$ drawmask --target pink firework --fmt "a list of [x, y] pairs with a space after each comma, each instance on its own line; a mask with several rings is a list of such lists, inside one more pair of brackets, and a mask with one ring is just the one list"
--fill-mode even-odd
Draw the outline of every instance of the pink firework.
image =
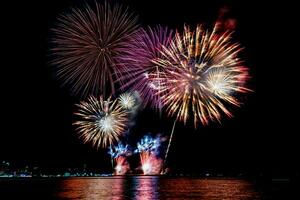
[[163, 160], [152, 153], [150, 152], [142, 152], [140, 153], [141, 167], [144, 175], [156, 175], [161, 173], [163, 164]]
[[122, 89], [128, 90], [134, 90], [139, 92], [143, 101], [143, 105], [145, 106], [148, 104], [155, 108], [160, 108], [161, 106], [160, 96], [158, 94], [157, 96], [160, 85], [159, 79], [162, 74], [162, 69], [164, 69], [152, 61], [163, 57], [160, 52], [162, 50], [162, 46], [168, 47], [171, 42], [173, 38], [173, 31], [166, 27], [158, 26], [155, 28], [148, 27], [145, 29], [141, 28], [132, 38], [134, 39], [131, 42], [127, 44], [126, 49], [124, 49], [124, 53], [119, 57], [119, 62], [124, 63], [124, 67], [121, 72], [122, 75], [119, 80], [122, 82]]
[[158, 136], [155, 138], [150, 137], [152, 136], [146, 135], [141, 139], [141, 141], [137, 143], [137, 148], [134, 152], [139, 153], [140, 157], [141, 165], [141, 170], [142, 168], [144, 174], [147, 175], [152, 175], [159, 174], [162, 170], [163, 165], [163, 161], [159, 156], [159, 149], [161, 141], [162, 138]]
[[52, 41], [53, 48], [51, 50], [53, 60], [51, 64], [57, 68], [57, 75], [59, 79], [63, 80], [63, 85], [67, 85], [71, 87], [72, 92], [76, 95], [84, 96], [91, 95], [102, 95], [106, 96], [115, 93], [115, 88], [114, 84], [119, 74], [119, 64], [116, 59], [118, 55], [122, 54], [124, 47], [129, 40], [131, 34], [135, 33], [137, 26], [137, 17], [127, 12], [127, 8], [117, 5], [112, 6], [106, 0], [103, 5], [96, 2], [93, 7], [87, 4], [82, 8], [73, 8], [69, 13], [63, 14], [58, 18], [58, 22], [56, 26], [53, 30], [54, 35]]
[[115, 169], [115, 175], [123, 175], [127, 173], [129, 171], [130, 167], [129, 163], [128, 162], [126, 157], [120, 156], [118, 158], [117, 156], [114, 160], [116, 164]]
[[130, 166], [127, 160], [127, 158], [130, 154], [131, 156], [131, 152], [128, 145], [123, 145], [122, 143], [118, 143], [118, 145], [114, 146], [110, 146], [109, 151], [108, 153], [110, 154], [115, 163], [115, 168], [114, 166], [115, 171], [114, 175], [124, 175], [130, 168]]

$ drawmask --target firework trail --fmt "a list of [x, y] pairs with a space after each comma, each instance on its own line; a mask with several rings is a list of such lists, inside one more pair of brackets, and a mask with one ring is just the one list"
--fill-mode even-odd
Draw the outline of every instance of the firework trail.
[[168, 144], [165, 155], [163, 164], [164, 166], [162, 167], [165, 167], [169, 151], [173, 137], [174, 132], [175, 128], [175, 127], [177, 120], [175, 120], [173, 124], [172, 130], [170, 136]]
[[120, 5], [112, 5], [106, 1], [102, 4], [96, 2], [92, 7], [86, 3], [84, 8], [72, 8], [70, 12], [62, 15], [58, 18], [58, 22], [56, 26], [53, 30], [54, 35], [52, 41], [53, 48], [50, 50], [53, 57], [51, 64], [57, 67], [57, 76], [63, 81], [63, 85], [70, 85], [73, 93], [77, 95], [85, 96], [89, 94], [99, 95], [100, 94], [107, 95], [115, 93], [114, 81], [118, 79], [119, 69], [119, 63], [117, 61], [117, 56], [123, 53], [123, 48], [129, 40], [130, 36], [134, 33], [137, 28], [137, 17], [127, 12], [128, 9]]
[[120, 136], [124, 133], [128, 119], [128, 115], [126, 111], [117, 103], [117, 100], [111, 101], [109, 97], [106, 101], [101, 95], [98, 99], [91, 95], [87, 100], [88, 101], [83, 101], [79, 104], [77, 104], [78, 110], [75, 114], [79, 119], [74, 124], [79, 135], [83, 139], [84, 143], [91, 142], [96, 148], [103, 147], [107, 147], [107, 145], [111, 145], [114, 141], [118, 141]]
[[128, 43], [124, 52], [119, 58], [120, 62], [124, 63], [124, 67], [121, 72], [122, 75], [119, 80], [123, 82], [121, 89], [126, 89], [135, 90], [139, 92], [141, 96], [143, 107], [149, 104], [153, 107], [159, 109], [161, 108], [161, 104], [159, 95], [158, 91], [160, 86], [160, 81], [161, 71], [163, 68], [153, 62], [154, 59], [163, 58], [159, 50], [162, 50], [162, 46], [168, 47], [171, 42], [173, 38], [173, 31], [166, 27], [158, 26], [154, 28], [148, 27], [144, 29], [140, 28], [133, 36], [132, 41]]
[[118, 175], [122, 175], [126, 174], [126, 173], [130, 168], [129, 164], [127, 161], [127, 157], [131, 155], [131, 151], [129, 149], [128, 145], [125, 145], [125, 146], [120, 143], [116, 146], [112, 147], [110, 147], [109, 153], [114, 160], [116, 164], [115, 165], [115, 174]]
[[137, 143], [137, 148], [134, 153], [139, 153], [140, 155], [141, 165], [144, 175], [151, 175], [160, 174], [162, 167], [163, 162], [161, 158], [158, 157], [160, 144], [161, 142], [160, 137], [153, 138], [147, 135], [143, 137], [141, 141]]
[[241, 49], [239, 44], [231, 41], [231, 32], [218, 33], [217, 26], [215, 26], [212, 32], [204, 30], [199, 24], [195, 31], [191, 31], [189, 27], [185, 26], [183, 35], [177, 33], [174, 40], [169, 47], [164, 47], [161, 51], [163, 58], [156, 59], [154, 62], [158, 65], [163, 68], [164, 76], [157, 79], [160, 81], [160, 93], [163, 104], [169, 115], [175, 116], [177, 120], [186, 122], [191, 114], [196, 128], [199, 121], [205, 125], [210, 121], [220, 121], [222, 113], [232, 118], [232, 114], [226, 107], [231, 104], [237, 106], [241, 105], [235, 95], [238, 93], [244, 93], [250, 90], [243, 86], [248, 78], [248, 69], [242, 65], [242, 60], [237, 56]]

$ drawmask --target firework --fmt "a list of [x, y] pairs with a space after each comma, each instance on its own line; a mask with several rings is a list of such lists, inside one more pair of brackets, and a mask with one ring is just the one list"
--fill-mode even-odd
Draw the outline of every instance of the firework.
[[135, 92], [128, 92], [121, 94], [118, 98], [118, 102], [121, 107], [128, 112], [128, 119], [129, 119], [127, 124], [128, 130], [126, 133], [126, 137], [129, 133], [130, 135], [130, 130], [135, 124], [135, 118], [139, 110], [141, 104], [141, 100], [139, 95], [137, 91], [133, 91]]
[[176, 116], [176, 120], [187, 122], [189, 115], [192, 115], [195, 127], [197, 127], [199, 121], [205, 125], [210, 121], [220, 121], [223, 112], [229, 117], [233, 116], [226, 106], [232, 104], [239, 107], [240, 103], [235, 96], [236, 93], [244, 93], [250, 90], [243, 86], [248, 77], [248, 69], [242, 65], [242, 60], [237, 56], [241, 49], [239, 44], [231, 41], [232, 33], [228, 32], [219, 33], [216, 25], [212, 32], [207, 31], [198, 25], [195, 31], [191, 31], [189, 27], [185, 26], [183, 35], [177, 33], [174, 40], [169, 47], [163, 47], [161, 51], [163, 58], [157, 59], [153, 62], [163, 68], [164, 76], [159, 77], [160, 85], [160, 93], [162, 101], [169, 115]]
[[161, 173], [162, 169], [163, 162], [162, 159], [148, 152], [141, 152], [140, 155], [141, 164], [142, 164], [141, 168], [143, 172], [144, 175], [156, 175]]
[[119, 104], [125, 109], [129, 109], [133, 108], [133, 107], [135, 104], [135, 100], [133, 96], [129, 93], [123, 93], [125, 94], [121, 94], [119, 97]]
[[118, 175], [122, 175], [126, 174], [126, 172], [130, 169], [129, 164], [127, 161], [127, 156], [131, 155], [131, 151], [129, 149], [128, 145], [123, 146], [120, 142], [117, 146], [111, 147], [109, 153], [114, 160], [116, 164], [114, 170], [115, 168], [115, 174]]
[[99, 3], [95, 2], [94, 8], [87, 4], [83, 8], [74, 8], [68, 13], [61, 15], [58, 19], [58, 24], [53, 30], [54, 35], [52, 41], [53, 47], [51, 51], [53, 58], [52, 64], [57, 67], [57, 75], [63, 81], [63, 85], [70, 85], [74, 94], [80, 94], [85, 97], [88, 94], [100, 95], [115, 94], [115, 88], [114, 83], [118, 76], [119, 72], [119, 64], [116, 59], [118, 55], [122, 54], [124, 45], [129, 41], [130, 35], [134, 33], [137, 27], [137, 17], [127, 12], [128, 9], [120, 5], [110, 5], [106, 0], [103, 5]]
[[158, 149], [160, 146], [160, 139], [159, 137], [155, 138], [149, 137], [151, 136], [147, 135], [143, 137], [141, 141], [137, 143], [137, 150], [136, 148], [135, 152], [150, 152], [152, 154], [156, 154], [158, 153]]
[[160, 144], [160, 137], [153, 138], [147, 135], [142, 138], [142, 141], [137, 144], [137, 148], [134, 152], [139, 153], [141, 162], [141, 167], [145, 175], [151, 175], [158, 174], [161, 172], [163, 163], [161, 158], [158, 156]]
[[123, 109], [130, 111], [135, 111], [139, 105], [139, 94], [138, 96], [137, 92], [128, 92], [121, 94], [118, 99], [119, 103]]
[[127, 157], [120, 156], [122, 157], [119, 157], [115, 158], [116, 165], [115, 170], [115, 175], [123, 175], [127, 173], [130, 169], [130, 166], [126, 158]]
[[118, 141], [120, 136], [125, 131], [127, 120], [127, 112], [123, 110], [116, 100], [112, 102], [109, 97], [105, 102], [102, 96], [98, 99], [93, 96], [90, 96], [87, 101], [83, 101], [77, 105], [78, 111], [74, 114], [79, 117], [79, 120], [74, 123], [78, 132], [84, 143], [91, 142], [93, 146], [100, 147], [100, 146], [105, 147], [115, 141]]
[[[133, 40], [127, 44], [126, 50], [124, 52], [119, 58], [120, 62], [124, 63], [125, 67], [122, 69], [121, 73], [122, 75], [120, 79], [123, 83], [122, 85], [122, 89], [128, 89], [135, 90], [139, 92], [143, 101], [143, 105], [145, 106], [148, 104], [155, 108], [160, 108], [160, 98], [157, 91], [159, 90], [160, 82], [158, 78], [161, 76], [161, 66], [151, 62], [155, 59], [162, 57], [160, 50], [162, 50], [162, 46], [168, 47], [172, 40], [173, 36], [172, 31], [166, 27], [157, 26], [156, 28], [151, 28], [141, 29], [133, 36]], [[157, 79], [152, 79], [155, 77]]]
[[110, 147], [109, 152], [110, 155], [114, 158], [120, 157], [121, 156], [126, 157], [130, 155], [131, 155], [131, 150], [130, 152], [129, 147], [130, 146], [126, 145], [125, 146], [120, 143], [119, 142], [117, 146]]

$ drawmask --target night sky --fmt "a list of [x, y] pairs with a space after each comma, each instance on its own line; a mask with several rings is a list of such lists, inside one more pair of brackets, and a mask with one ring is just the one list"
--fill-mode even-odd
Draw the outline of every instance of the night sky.
[[[222, 124], [211, 123], [206, 127], [201, 127], [194, 131], [192, 124], [186, 126], [178, 123], [169, 156], [169, 166], [175, 171], [190, 172], [199, 172], [207, 170], [256, 173], [261, 172], [268, 174], [295, 174], [300, 167], [297, 161], [300, 152], [299, 141], [296, 137], [299, 123], [296, 117], [299, 110], [297, 93], [299, 89], [295, 91], [292, 77], [298, 64], [290, 52], [294, 37], [290, 33], [289, 29], [293, 29], [292, 16], [285, 14], [287, 8], [280, 3], [261, 3], [261, 1], [215, 1], [189, 0], [181, 1], [153, 0], [149, 1], [133, 0], [120, 0], [139, 16], [139, 21], [142, 26], [159, 24], [166, 25], [172, 28], [182, 28], [184, 23], [194, 25], [201, 22], [211, 26], [218, 18], [220, 9], [225, 6], [231, 10], [229, 15], [237, 20], [237, 25], [234, 37], [245, 48], [242, 55], [250, 69], [251, 79], [248, 86], [255, 91], [243, 96], [241, 108], [233, 108], [235, 118], [231, 119], [223, 118]], [[56, 17], [71, 6], [82, 5], [82, 0], [45, 0], [37, 2], [14, 1], [9, 5], [1, 3], [2, 16], [1, 41], [1, 119], [0, 160], [7, 160], [21, 165], [25, 163], [50, 167], [76, 167], [81, 166], [85, 163], [100, 169], [109, 169], [110, 164], [106, 149], [97, 151], [90, 145], [84, 144], [77, 138], [73, 125], [75, 105], [80, 99], [70, 95], [68, 88], [61, 87], [49, 62], [49, 43], [51, 36], [51, 29], [56, 21]], [[160, 121], [158, 114], [149, 110], [145, 110], [138, 115], [136, 124], [129, 139], [133, 144], [147, 132], [169, 134], [172, 126], [172, 119], [167, 119], [164, 115]]]

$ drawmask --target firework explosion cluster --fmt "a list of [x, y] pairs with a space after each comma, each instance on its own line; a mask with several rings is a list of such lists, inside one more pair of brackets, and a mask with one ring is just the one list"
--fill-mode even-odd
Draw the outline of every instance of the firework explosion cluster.
[[126, 158], [131, 155], [131, 151], [129, 149], [128, 145], [125, 146], [120, 143], [118, 143], [118, 145], [113, 147], [111, 146], [109, 150], [109, 153], [114, 160], [116, 164], [115, 167], [115, 174], [117, 175], [121, 175], [126, 174], [126, 173], [130, 168]]
[[149, 175], [160, 174], [162, 170], [163, 165], [163, 161], [160, 157], [160, 153], [159, 149], [161, 144], [164, 140], [160, 136], [152, 137], [148, 134], [143, 137], [140, 142], [138, 142], [135, 150], [129, 147], [129, 145], [124, 145], [119, 142], [117, 146], [112, 146], [109, 148], [109, 152], [115, 164], [115, 175], [123, 175], [131, 169], [127, 160], [128, 157], [134, 154], [139, 154], [141, 165], [139, 169], [143, 172], [144, 175]]
[[57, 75], [62, 84], [68, 86], [74, 95], [84, 98], [77, 106], [75, 126], [80, 138], [86, 143], [90, 143], [96, 148], [104, 148], [109, 147], [109, 153], [114, 161], [116, 174], [125, 174], [130, 168], [126, 158], [135, 153], [139, 153], [141, 165], [144, 174], [158, 174], [162, 169], [164, 161], [160, 158], [159, 149], [161, 141], [160, 137], [153, 138], [145, 135], [137, 145], [136, 150], [131, 151], [128, 145], [115, 144], [125, 138], [134, 124], [136, 113], [142, 108], [148, 106], [154, 110], [165, 111], [169, 117], [174, 117], [174, 123], [165, 157], [167, 157], [176, 122], [181, 121], [185, 123], [191, 119], [196, 129], [202, 125], [206, 125], [211, 121], [219, 122], [223, 116], [233, 117], [229, 105], [238, 106], [242, 105], [237, 95], [251, 91], [244, 85], [249, 77], [247, 68], [239, 55], [241, 48], [240, 44], [232, 41], [233, 34], [231, 30], [224, 30], [220, 23], [216, 23], [211, 30], [199, 24], [195, 28], [185, 25], [183, 31], [178, 30], [174, 31], [167, 27], [160, 26], [152, 27], [140, 27], [137, 23], [137, 17], [129, 12], [126, 7], [119, 5], [114, 5], [106, 1], [101, 3], [87, 4], [82, 8], [74, 8], [60, 16], [57, 24], [53, 31], [52, 46], [51, 50], [53, 57], [51, 64], [57, 69]]
[[140, 142], [137, 143], [137, 148], [135, 152], [139, 153], [143, 174], [148, 175], [159, 174], [162, 170], [162, 165], [163, 161], [162, 160], [159, 156], [159, 149], [161, 142], [161, 138], [159, 137], [153, 138], [148, 135], [147, 135], [142, 138]]

